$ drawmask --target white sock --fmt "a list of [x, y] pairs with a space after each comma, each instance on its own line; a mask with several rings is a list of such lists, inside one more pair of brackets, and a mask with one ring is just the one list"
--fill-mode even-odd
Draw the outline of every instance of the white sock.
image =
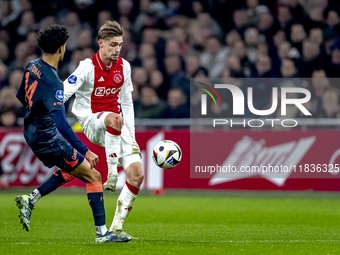
[[131, 210], [132, 210], [133, 204], [138, 194], [139, 189], [130, 185], [127, 181], [118, 197], [115, 214], [113, 221], [109, 230], [112, 231], [115, 229], [122, 229], [124, 221], [128, 216]]
[[106, 225], [101, 225], [103, 226], [96, 226], [96, 230], [97, 234], [103, 235], [107, 232], [107, 228]]
[[118, 172], [117, 168], [117, 164], [112, 164], [111, 162], [107, 162], [108, 164], [108, 175], [115, 174]]
[[105, 149], [107, 162], [109, 163], [118, 165], [118, 160], [120, 156], [121, 132], [122, 131], [118, 131], [110, 127], [108, 127], [105, 133]]
[[41, 197], [41, 195], [38, 189], [35, 189], [30, 195], [32, 204], [35, 205]]

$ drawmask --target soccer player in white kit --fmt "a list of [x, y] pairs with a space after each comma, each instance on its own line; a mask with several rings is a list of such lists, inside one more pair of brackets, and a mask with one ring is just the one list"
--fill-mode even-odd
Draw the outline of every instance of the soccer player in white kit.
[[[134, 113], [132, 97], [131, 93], [133, 89], [130, 64], [124, 59], [119, 56], [123, 42], [123, 37], [124, 31], [122, 26], [118, 23], [114, 21], [108, 21], [99, 29], [98, 36], [99, 51], [94, 55], [80, 62], [78, 67], [64, 82], [64, 102], [67, 101], [74, 93], [76, 97], [72, 107], [72, 112], [77, 118], [85, 134], [90, 141], [101, 146], [105, 147], [108, 170], [108, 181], [103, 185], [105, 190], [115, 191], [116, 184], [118, 179], [117, 166], [120, 165], [124, 168], [127, 180], [118, 198], [115, 214], [112, 224], [109, 230], [122, 236], [133, 237], [123, 231], [123, 224], [129, 213], [138, 194], [140, 186], [143, 180], [143, 174], [141, 164], [141, 155], [139, 147], [135, 139]], [[123, 118], [121, 115], [122, 110]]]

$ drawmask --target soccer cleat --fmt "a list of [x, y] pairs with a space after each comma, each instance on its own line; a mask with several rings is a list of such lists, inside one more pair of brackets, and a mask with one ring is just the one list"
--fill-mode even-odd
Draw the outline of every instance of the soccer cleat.
[[116, 188], [116, 186], [118, 179], [118, 173], [112, 173], [108, 174], [108, 176], [107, 180], [103, 185], [104, 192], [105, 191], [110, 191], [114, 192]]
[[101, 235], [97, 233], [95, 243], [123, 243], [130, 242], [131, 240], [131, 238], [116, 235], [111, 232], [107, 231], [104, 235]]
[[139, 239], [128, 234], [122, 229], [114, 229], [111, 231], [109, 232], [112, 233], [118, 236], [127, 237], [131, 239]]
[[34, 208], [34, 206], [31, 201], [31, 197], [28, 195], [20, 195], [22, 196], [18, 196], [15, 200], [17, 204], [16, 204], [20, 211], [20, 213], [18, 217], [20, 218], [20, 222], [23, 226], [23, 229], [27, 231], [31, 230], [30, 229], [30, 219], [32, 211]]

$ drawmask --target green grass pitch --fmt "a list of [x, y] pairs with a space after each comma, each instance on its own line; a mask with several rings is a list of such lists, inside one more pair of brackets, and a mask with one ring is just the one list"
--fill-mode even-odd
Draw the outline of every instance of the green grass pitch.
[[[23, 194], [24, 190], [9, 190], [0, 192], [0, 254], [156, 254], [340, 254], [340, 193], [320, 193], [304, 192], [296, 193], [264, 192], [233, 192], [165, 191], [165, 196], [150, 196], [148, 192], [143, 192], [138, 198], [125, 225], [125, 231], [139, 238], [126, 244], [94, 244], [95, 232], [91, 210], [88, 204], [85, 190], [63, 189], [40, 200], [33, 211], [31, 221], [31, 232], [24, 231], [19, 223], [18, 210], [14, 201], [16, 195]], [[105, 204], [108, 228], [110, 226], [114, 212], [117, 196], [105, 193]]]

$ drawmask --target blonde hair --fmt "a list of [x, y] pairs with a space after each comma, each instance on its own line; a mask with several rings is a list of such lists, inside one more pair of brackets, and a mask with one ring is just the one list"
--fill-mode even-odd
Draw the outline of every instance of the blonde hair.
[[119, 36], [123, 36], [124, 32], [124, 30], [122, 26], [117, 22], [108, 20], [101, 26], [98, 32], [98, 39], [107, 39], [113, 37]]

